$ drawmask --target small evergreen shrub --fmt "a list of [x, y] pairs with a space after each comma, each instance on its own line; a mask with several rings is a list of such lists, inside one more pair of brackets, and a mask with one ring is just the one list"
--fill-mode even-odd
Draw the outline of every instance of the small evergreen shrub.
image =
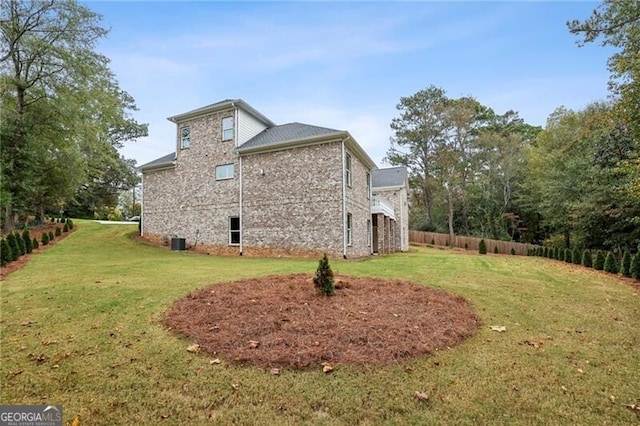
[[68, 224], [65, 223], [63, 228], [63, 232], [67, 233], [69, 231]]
[[605, 258], [604, 254], [602, 250], [598, 250], [596, 254], [596, 257], [593, 263], [593, 268], [597, 270], [603, 270], [604, 268]]
[[640, 249], [637, 254], [632, 258], [630, 266], [630, 275], [631, 277], [637, 279], [635, 280], [640, 280]]
[[67, 219], [67, 223], [70, 231], [71, 229], [72, 231], [74, 224], [73, 226], [73, 221], [71, 219]]
[[631, 265], [631, 256], [629, 251], [625, 250], [623, 255], [621, 264], [620, 269], [620, 273], [625, 276], [630, 277], [631, 275], [630, 269]]
[[55, 223], [55, 218], [53, 217], [52, 216], [50, 222], [53, 223]]
[[588, 250], [584, 250], [582, 256], [582, 265], [586, 267], [591, 267], [593, 266], [593, 262], [591, 252]]
[[56, 227], [55, 234], [55, 236], [60, 236], [62, 234], [61, 229], [60, 227]]
[[542, 253], [541, 256], [544, 257], [548, 257], [548, 249], [547, 247], [543, 247], [542, 249]]
[[59, 222], [63, 223], [66, 223], [66, 219], [64, 217], [60, 219], [62, 220]]
[[487, 248], [486, 243], [484, 239], [481, 239], [479, 243], [479, 254], [486, 254], [487, 252]]
[[553, 247], [549, 249], [548, 257], [552, 259], [554, 259], [556, 258], [556, 254], [557, 252], [556, 248]]
[[512, 247], [510, 253], [512, 255], [516, 255], [515, 249]]
[[325, 253], [323, 257], [319, 262], [318, 268], [317, 268], [315, 276], [313, 280], [314, 286], [319, 293], [327, 296], [331, 296], [335, 293], [334, 275], [329, 264], [330, 263]]
[[4, 266], [9, 263], [13, 260], [13, 255], [11, 251], [11, 249], [6, 239], [2, 238], [0, 241], [0, 266]]
[[567, 263], [572, 263], [572, 254], [571, 250], [567, 248], [567, 249], [564, 250], [564, 258], [563, 260]]
[[604, 271], [606, 272], [618, 274], [619, 270], [615, 256], [612, 252], [608, 252], [605, 260], [604, 267]]
[[11, 261], [13, 261], [17, 260], [20, 256], [20, 249], [17, 241], [14, 234], [10, 232], [7, 236], [7, 242], [10, 248], [11, 257]]
[[21, 235], [18, 231], [15, 231], [15, 238], [19, 248], [20, 252], [20, 256], [25, 255], [27, 252], [25, 243]]
[[41, 242], [43, 246], [48, 245], [49, 241], [49, 237], [48, 233], [44, 232], [43, 231], [41, 238]]
[[39, 248], [39, 244], [37, 239], [34, 237], [32, 241], [32, 247], [33, 249], [37, 249]]
[[497, 246], [494, 246], [494, 254], [498, 254], [499, 253], [498, 248]]
[[468, 250], [468, 243], [465, 243], [464, 245], [464, 249], [467, 250]]
[[29, 232], [27, 228], [25, 228], [22, 233], [22, 238], [25, 244], [27, 253], [31, 253], [33, 249], [32, 240], [30, 236]]
[[53, 241], [54, 239], [54, 235], [52, 231], [49, 231], [48, 235], [49, 237], [49, 241]]
[[572, 263], [575, 264], [580, 264], [581, 262], [581, 253], [577, 246], [573, 248], [572, 255]]
[[435, 241], [432, 237], [431, 244], [431, 245], [435, 245]]

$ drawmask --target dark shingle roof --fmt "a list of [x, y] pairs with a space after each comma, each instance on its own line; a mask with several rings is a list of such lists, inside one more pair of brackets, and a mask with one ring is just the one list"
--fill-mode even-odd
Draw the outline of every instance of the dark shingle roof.
[[150, 169], [165, 166], [171, 165], [176, 159], [176, 153], [174, 152], [154, 160], [139, 167], [141, 171], [142, 170]]
[[264, 147], [273, 146], [294, 142], [298, 140], [334, 134], [342, 134], [347, 132], [339, 130], [310, 125], [296, 122], [272, 127], [266, 129], [243, 144], [238, 148], [238, 152], [248, 151]]
[[373, 170], [371, 174], [372, 184], [373, 188], [404, 186], [407, 178], [407, 170], [405, 166], [396, 167]]

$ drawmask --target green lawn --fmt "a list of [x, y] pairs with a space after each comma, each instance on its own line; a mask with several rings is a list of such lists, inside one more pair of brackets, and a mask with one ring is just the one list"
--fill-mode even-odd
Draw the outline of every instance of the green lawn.
[[[400, 278], [463, 295], [470, 300], [484, 323], [476, 335], [456, 347], [444, 350], [433, 356], [382, 367], [339, 365], [330, 376], [317, 369], [310, 371], [284, 370], [278, 377], [263, 369], [210, 363], [211, 356], [186, 352], [189, 342], [167, 331], [159, 321], [175, 299], [211, 283], [263, 275], [315, 271], [317, 261], [208, 256], [167, 250], [136, 242], [132, 237], [137, 225], [112, 226], [77, 220], [79, 230], [33, 259], [1, 284], [1, 404], [62, 404], [66, 423], [78, 415], [83, 425], [236, 423], [241, 424], [449, 424], [454, 425], [575, 424], [592, 425], [635, 424], [640, 417], [625, 405], [640, 403], [640, 292], [615, 277], [543, 258], [468, 254], [446, 250], [412, 248], [412, 252], [358, 261], [331, 260], [335, 273]], [[416, 400], [415, 391], [429, 393], [429, 402]], [[491, 332], [490, 325], [505, 325], [506, 333]]]

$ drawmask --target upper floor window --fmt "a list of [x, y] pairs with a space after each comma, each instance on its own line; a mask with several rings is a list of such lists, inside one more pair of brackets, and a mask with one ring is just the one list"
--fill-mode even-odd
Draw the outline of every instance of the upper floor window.
[[228, 164], [220, 165], [216, 166], [216, 180], [232, 179], [234, 176], [234, 164], [232, 163], [233, 164]]
[[368, 200], [370, 198], [371, 182], [371, 176], [369, 172], [367, 172], [366, 175], [366, 194]]
[[234, 131], [234, 121], [233, 117], [226, 117], [222, 119], [222, 140], [224, 141], [231, 140], [233, 139]]
[[182, 127], [180, 130], [180, 143], [181, 149], [185, 149], [189, 148], [190, 144], [190, 128], [191, 127], [187, 126], [186, 127]]
[[345, 169], [345, 178], [346, 182], [345, 182], [347, 186], [351, 187], [352, 183], [352, 159], [350, 154], [346, 154]]

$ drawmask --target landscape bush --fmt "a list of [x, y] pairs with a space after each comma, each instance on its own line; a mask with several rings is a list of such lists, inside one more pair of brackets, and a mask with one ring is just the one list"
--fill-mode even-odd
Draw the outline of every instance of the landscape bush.
[[516, 255], [515, 249], [513, 248], [511, 248], [511, 252], [510, 250], [511, 255]]
[[630, 275], [631, 277], [637, 279], [635, 280], [640, 280], [640, 249], [632, 259], [630, 266]]
[[36, 238], [34, 237], [32, 241], [32, 249], [37, 249], [39, 248], [39, 244]]
[[605, 256], [603, 251], [602, 250], [598, 250], [596, 254], [596, 257], [593, 263], [593, 268], [597, 270], [603, 270], [605, 261]]
[[20, 251], [20, 256], [27, 254], [26, 246], [24, 241], [20, 233], [16, 230], [14, 235]]
[[619, 268], [614, 254], [612, 252], [608, 252], [604, 263], [604, 271], [606, 272], [613, 273], [617, 274], [619, 272]]
[[487, 253], [487, 247], [486, 243], [484, 239], [481, 239], [479, 243], [479, 254], [481, 254], [482, 255]]
[[25, 228], [22, 233], [22, 238], [25, 244], [26, 250], [27, 253], [31, 253], [33, 249], [32, 240], [30, 236], [30, 234], [27, 228]]
[[581, 260], [582, 254], [576, 245], [572, 251], [572, 263], [575, 264], [581, 264]]
[[65, 223], [63, 228], [63, 232], [67, 233], [69, 231], [68, 224]]
[[584, 250], [582, 256], [582, 265], [586, 267], [593, 267], [593, 262], [591, 252], [588, 250]]
[[67, 224], [69, 228], [69, 230], [72, 230], [74, 225], [73, 226], [73, 222], [72, 219], [67, 219]]
[[62, 232], [60, 227], [56, 227], [55, 234], [55, 236], [61, 236]]
[[6, 239], [2, 238], [0, 242], [0, 266], [4, 266], [9, 263], [14, 260], [13, 259], [11, 249]]
[[20, 248], [18, 243], [13, 233], [9, 233], [7, 236], [7, 241], [10, 248], [11, 257], [11, 261], [13, 261], [17, 260], [20, 256]]
[[568, 248], [567, 247], [564, 251], [564, 256], [563, 260], [567, 263], [572, 263], [572, 251]]
[[49, 241], [53, 241], [54, 239], [54, 233], [51, 231], [50, 230], [48, 234], [49, 238]]
[[629, 251], [630, 250], [625, 250], [623, 255], [619, 272], [623, 275], [629, 277], [631, 276], [630, 268], [631, 266], [631, 255]]
[[494, 251], [492, 251], [496, 254], [500, 253], [499, 252], [498, 247], [496, 246], [494, 246]]
[[325, 253], [323, 257], [320, 261], [313, 280], [314, 286], [319, 293], [327, 296], [331, 296], [335, 293], [334, 275], [329, 264], [330, 263]]
[[48, 245], [50, 239], [48, 233], [44, 232], [43, 231], [41, 238], [41, 242], [43, 246]]

